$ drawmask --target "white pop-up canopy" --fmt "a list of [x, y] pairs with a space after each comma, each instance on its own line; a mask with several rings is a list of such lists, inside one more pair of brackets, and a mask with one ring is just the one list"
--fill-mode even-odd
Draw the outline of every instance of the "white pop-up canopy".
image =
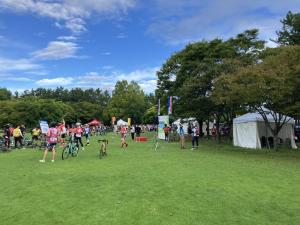
[[117, 121], [117, 126], [127, 126], [128, 124], [128, 123], [124, 121], [121, 119]]
[[[233, 137], [234, 145], [237, 146], [249, 148], [256, 148], [260, 149], [262, 146], [261, 140], [264, 138], [266, 139], [273, 136], [270, 130], [266, 125], [261, 115], [257, 112], [255, 113], [248, 113], [239, 117], [235, 118], [233, 121]], [[278, 135], [279, 138], [286, 142], [287, 140], [291, 142], [292, 148], [296, 149], [297, 147], [295, 143], [294, 128], [295, 123], [294, 119], [288, 117], [287, 119], [288, 121], [282, 128]], [[271, 126], [275, 126], [275, 121], [271, 114], [267, 115], [268, 120], [271, 124]]]

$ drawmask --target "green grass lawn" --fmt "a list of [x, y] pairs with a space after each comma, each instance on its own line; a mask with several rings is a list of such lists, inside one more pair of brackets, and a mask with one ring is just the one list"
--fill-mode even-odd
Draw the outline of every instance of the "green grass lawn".
[[228, 145], [217, 145], [208, 142], [202, 143], [198, 151], [180, 150], [178, 143], [161, 143], [157, 152], [153, 151], [153, 143], [135, 143], [129, 140], [129, 148], [122, 152], [120, 145], [120, 138], [110, 134], [108, 152], [109, 156], [103, 159], [97, 158], [99, 148], [95, 138], [86, 150], [80, 152], [78, 157], [62, 161], [60, 149], [56, 162], [51, 164], [50, 159], [44, 165], [38, 162], [42, 155], [42, 151], [29, 149], [0, 154], [0, 225], [111, 225], [174, 225], [178, 224], [185, 225], [214, 225], [218, 224], [239, 225], [248, 225], [264, 224], [277, 225], [300, 224], [300, 154], [294, 151], [268, 152], [264, 150], [257, 151], [234, 148]]

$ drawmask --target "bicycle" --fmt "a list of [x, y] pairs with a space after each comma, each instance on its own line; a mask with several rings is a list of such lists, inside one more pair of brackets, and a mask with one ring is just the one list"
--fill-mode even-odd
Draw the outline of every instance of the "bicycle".
[[72, 139], [73, 138], [70, 138], [67, 145], [63, 148], [62, 155], [62, 160], [69, 159], [67, 158], [71, 155], [73, 157], [77, 157], [78, 155], [78, 153], [79, 149], [77, 145]]
[[0, 138], [0, 151], [6, 151], [7, 149], [6, 148], [5, 139], [1, 137]]
[[158, 135], [156, 132], [153, 139], [154, 149], [156, 152], [159, 147], [159, 140]]
[[102, 143], [100, 149], [99, 154], [99, 158], [101, 159], [105, 156], [107, 156], [107, 150], [108, 140], [106, 139], [101, 139], [103, 140], [98, 140], [98, 143]]

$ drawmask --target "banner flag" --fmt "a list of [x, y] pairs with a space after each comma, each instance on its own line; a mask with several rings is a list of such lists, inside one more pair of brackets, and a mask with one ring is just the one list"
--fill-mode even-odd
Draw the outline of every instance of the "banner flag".
[[41, 130], [42, 135], [43, 134], [47, 134], [49, 129], [49, 125], [48, 125], [47, 121], [39, 121]]
[[116, 119], [116, 117], [114, 115], [112, 118], [112, 125], [115, 125]]
[[128, 118], [128, 126], [131, 126], [131, 118]]
[[168, 99], [168, 115], [172, 114], [172, 107], [173, 109], [172, 102], [172, 97], [171, 95]]
[[158, 99], [158, 117], [160, 114], [160, 99]]
[[169, 116], [165, 115], [167, 116], [159, 116], [158, 119], [159, 122], [158, 127], [158, 138], [164, 140], [165, 138], [164, 130], [162, 129], [166, 126], [164, 125], [169, 125]]

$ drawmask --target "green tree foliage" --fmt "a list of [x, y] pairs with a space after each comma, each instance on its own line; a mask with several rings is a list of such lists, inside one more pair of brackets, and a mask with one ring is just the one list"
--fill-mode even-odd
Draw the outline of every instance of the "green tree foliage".
[[[185, 49], [171, 56], [157, 74], [158, 78], [158, 89], [156, 93], [163, 101], [163, 104], [166, 104], [167, 96], [174, 96], [174, 108], [175, 116], [185, 117], [190, 116], [196, 117], [200, 122], [206, 120], [212, 115], [216, 115], [219, 121], [220, 115], [224, 115], [228, 111], [232, 112], [232, 108], [221, 104], [214, 102], [211, 95], [214, 89], [214, 80], [224, 73], [235, 71], [239, 68], [251, 64], [256, 63], [259, 59], [260, 53], [264, 47], [264, 41], [258, 40], [258, 30], [254, 29], [252, 30], [247, 30], [234, 38], [224, 41], [217, 39], [210, 41], [203, 41], [187, 45]], [[228, 120], [231, 120], [233, 115], [232, 114]]]
[[283, 24], [282, 30], [276, 32], [278, 37], [275, 41], [277, 43], [281, 45], [300, 45], [300, 13], [293, 13], [290, 11], [289, 11], [285, 18], [281, 20], [282, 26]]
[[157, 124], [158, 122], [157, 111], [157, 107], [154, 105], [152, 106], [146, 110], [146, 111], [143, 117], [143, 123], [146, 124]]
[[0, 101], [3, 100], [10, 100], [12, 96], [12, 93], [10, 91], [5, 88], [0, 88]]
[[[264, 119], [266, 124], [274, 135], [275, 139], [274, 146], [277, 147], [277, 137], [283, 125], [288, 121], [286, 115], [296, 116], [300, 111], [300, 97], [299, 93], [300, 89], [300, 46], [287, 46], [273, 49], [268, 49], [264, 54], [262, 63], [242, 68], [232, 74], [227, 74], [219, 77], [216, 83], [216, 92], [223, 93], [218, 95], [218, 99], [219, 103], [227, 103], [240, 105], [259, 112]], [[275, 127], [272, 128], [266, 116], [269, 112], [272, 115], [275, 121]]]
[[69, 90], [62, 87], [58, 87], [55, 89], [49, 89], [41, 88], [23, 91], [25, 92], [19, 98], [25, 99], [29, 98], [44, 99], [49, 99], [63, 102], [73, 109], [62, 116], [67, 123], [74, 123], [78, 121], [86, 123], [95, 118], [100, 120], [107, 124], [108, 124], [110, 120], [104, 113], [104, 109], [106, 108], [111, 97], [108, 91], [103, 91], [99, 89], [86, 89], [76, 88]]
[[115, 88], [112, 94], [112, 97], [110, 101], [106, 110], [107, 115], [111, 118], [112, 116], [116, 116], [117, 118], [121, 118], [125, 120], [129, 117], [133, 119], [134, 123], [140, 123], [147, 108], [146, 98], [144, 93], [138, 84], [135, 82], [128, 83], [126, 80], [116, 82]]
[[11, 123], [14, 125], [26, 124], [24, 125], [31, 127], [38, 125], [38, 121], [42, 119], [49, 121], [61, 122], [63, 115], [70, 113], [74, 113], [73, 108], [66, 104], [62, 102], [51, 100], [31, 98], [27, 98], [25, 99], [16, 99], [12, 100], [0, 101], [0, 124]]

